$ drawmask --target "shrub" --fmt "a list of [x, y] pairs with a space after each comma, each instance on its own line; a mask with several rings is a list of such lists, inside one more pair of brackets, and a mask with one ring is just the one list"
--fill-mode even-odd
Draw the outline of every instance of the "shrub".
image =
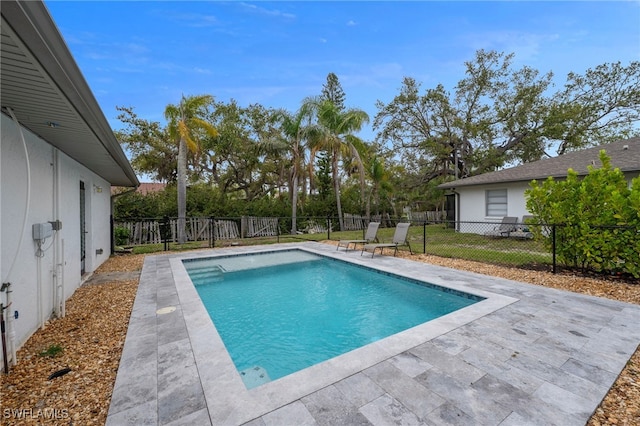
[[[542, 183], [531, 181], [531, 188], [526, 191], [528, 210], [534, 214], [540, 223], [552, 225], [556, 225], [556, 254], [559, 261], [570, 266], [602, 272], [620, 272], [632, 274], [636, 278], [640, 277], [640, 256], [637, 249], [640, 245], [640, 178], [634, 179], [630, 188], [622, 172], [617, 168], [611, 168], [610, 160], [605, 151], [600, 151], [601, 168], [589, 167], [588, 175], [580, 179], [575, 171], [569, 168], [566, 180], [557, 181], [550, 177]], [[534, 226], [533, 230], [537, 238], [542, 238], [549, 249], [552, 243], [548, 228]]]
[[130, 233], [129, 229], [122, 227], [117, 227], [114, 229], [115, 241], [116, 245], [121, 246], [127, 245], [129, 243]]

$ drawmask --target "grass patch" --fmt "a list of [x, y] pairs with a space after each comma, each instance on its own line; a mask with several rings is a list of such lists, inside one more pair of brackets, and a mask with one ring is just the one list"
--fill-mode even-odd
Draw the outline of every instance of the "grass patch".
[[[442, 225], [428, 225], [424, 227], [417, 225], [409, 228], [408, 238], [413, 252], [418, 254], [423, 253], [450, 258], [456, 258], [483, 262], [518, 266], [535, 263], [540, 264], [549, 264], [553, 261], [551, 254], [546, 251], [542, 243], [533, 239], [493, 238], [473, 233], [461, 233]], [[310, 241], [322, 241], [327, 239], [327, 232], [320, 233], [291, 235], [283, 234], [277, 237], [260, 237], [229, 240], [215, 240], [215, 247], [245, 246]], [[330, 239], [334, 241], [343, 240], [362, 239], [364, 234], [363, 229], [353, 231], [333, 231], [329, 233]], [[182, 243], [169, 243], [169, 251], [181, 251], [208, 248], [208, 241]], [[164, 251], [164, 244], [153, 244], [133, 247], [133, 253], [138, 254], [156, 253]], [[395, 231], [393, 227], [379, 229], [377, 234], [379, 242], [391, 242]], [[405, 246], [401, 250], [408, 250]]]
[[459, 247], [452, 245], [430, 245], [427, 249], [427, 254], [430, 254], [443, 257], [464, 259], [490, 263], [513, 265], [524, 265], [534, 263], [549, 264], [552, 259], [550, 254], [542, 254], [512, 251], [503, 251], [489, 250], [485, 248], [465, 247]]
[[57, 344], [52, 344], [46, 349], [41, 351], [38, 355], [42, 357], [48, 357], [53, 358], [57, 356], [62, 354], [64, 350], [63, 347]]
[[[426, 227], [420, 226], [413, 226], [409, 228], [408, 239], [414, 253], [424, 253], [443, 257], [470, 260], [488, 263], [504, 264], [518, 266], [534, 263], [548, 264], [552, 262], [552, 257], [550, 253], [546, 252], [541, 242], [530, 239], [492, 238], [473, 233], [461, 233], [441, 225], [427, 225]], [[363, 237], [362, 231], [331, 232], [331, 240], [350, 239], [358, 239]], [[380, 228], [378, 232], [378, 239], [382, 242], [391, 242], [396, 228]]]

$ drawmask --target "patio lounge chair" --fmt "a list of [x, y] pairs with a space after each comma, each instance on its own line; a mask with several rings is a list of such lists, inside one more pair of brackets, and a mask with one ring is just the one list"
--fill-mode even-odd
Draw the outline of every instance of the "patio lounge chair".
[[529, 229], [529, 222], [535, 218], [531, 215], [523, 215], [522, 222], [518, 224], [515, 228], [515, 230], [510, 232], [508, 236], [512, 238], [525, 239], [533, 239], [533, 233]]
[[396, 256], [399, 246], [405, 245], [409, 246], [411, 254], [413, 254], [409, 243], [407, 237], [409, 227], [411, 223], [398, 223], [395, 230], [392, 242], [388, 243], [364, 244], [362, 250], [361, 255], [366, 251], [372, 250], [372, 258], [375, 254], [376, 249], [380, 249], [380, 253], [382, 254], [384, 248], [395, 248], [394, 256]]
[[364, 244], [371, 243], [374, 241], [378, 242], [377, 233], [380, 223], [378, 222], [370, 222], [368, 226], [365, 234], [364, 239], [344, 240], [339, 241], [337, 246], [337, 250], [341, 247], [345, 247], [345, 251], [348, 251], [350, 245], [353, 244], [355, 250], [357, 244]]
[[484, 233], [485, 236], [496, 237], [508, 237], [510, 233], [516, 230], [516, 224], [519, 222], [517, 217], [504, 216], [502, 220], [501, 224], [493, 229]]

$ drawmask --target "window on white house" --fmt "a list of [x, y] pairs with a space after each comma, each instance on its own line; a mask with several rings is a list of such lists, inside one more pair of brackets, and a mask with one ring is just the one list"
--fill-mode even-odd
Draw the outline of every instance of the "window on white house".
[[486, 216], [493, 217], [502, 217], [507, 215], [507, 189], [497, 189], [493, 190], [486, 190]]

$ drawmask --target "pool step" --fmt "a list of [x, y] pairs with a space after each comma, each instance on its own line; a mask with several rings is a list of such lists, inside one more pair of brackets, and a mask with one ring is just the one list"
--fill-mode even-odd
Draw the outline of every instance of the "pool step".
[[189, 271], [190, 276], [195, 285], [211, 283], [212, 282], [219, 282], [224, 280], [224, 276], [225, 270], [222, 266], [218, 265], [213, 265], [209, 266], [195, 269]]
[[187, 269], [191, 275], [193, 271], [198, 271], [202, 269], [211, 267], [212, 263], [223, 268], [224, 272], [236, 272], [265, 267], [283, 265], [308, 261], [317, 261], [323, 259], [315, 254], [287, 250], [256, 255], [246, 255], [226, 256], [218, 258], [208, 258], [193, 260], [184, 263]]

